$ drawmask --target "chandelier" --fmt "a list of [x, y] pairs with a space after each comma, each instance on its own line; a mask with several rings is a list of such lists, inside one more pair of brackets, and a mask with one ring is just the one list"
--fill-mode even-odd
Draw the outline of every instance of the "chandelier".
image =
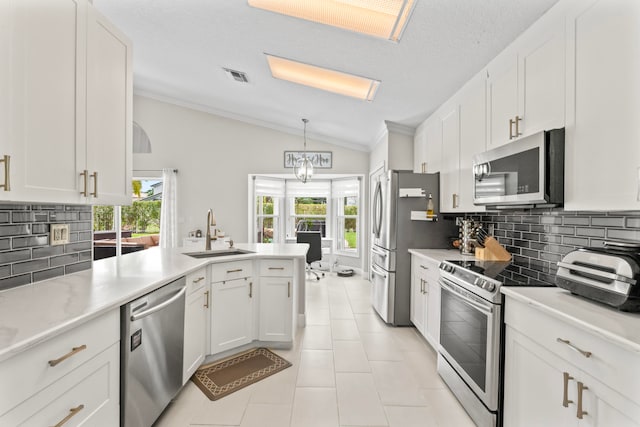
[[302, 121], [304, 124], [304, 147], [303, 156], [299, 159], [298, 159], [294, 168], [294, 173], [297, 179], [304, 183], [305, 183], [312, 177], [313, 173], [313, 165], [311, 161], [307, 156], [306, 147], [306, 126], [308, 122], [308, 119], [303, 118]]

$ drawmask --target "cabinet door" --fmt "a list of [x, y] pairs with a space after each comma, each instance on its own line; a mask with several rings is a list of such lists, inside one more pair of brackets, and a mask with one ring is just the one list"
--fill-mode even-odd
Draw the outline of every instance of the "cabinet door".
[[259, 339], [263, 341], [277, 341], [288, 342], [292, 341], [293, 305], [293, 277], [260, 277], [259, 313], [260, 327]]
[[519, 115], [522, 119], [519, 127], [523, 135], [529, 135], [536, 132], [563, 127], [565, 122], [565, 24], [564, 18], [555, 18], [551, 20], [540, 21], [533, 30], [528, 32], [522, 41], [519, 50]]
[[206, 345], [207, 339], [207, 325], [209, 321], [210, 289], [210, 285], [206, 285], [186, 297], [185, 302], [184, 345], [183, 370], [183, 383], [186, 383], [195, 371], [205, 359], [207, 349]]
[[479, 211], [485, 211], [484, 206], [474, 206], [473, 201], [473, 193], [474, 179], [472, 171], [472, 164], [473, 156], [486, 150], [486, 80], [481, 75], [474, 78], [467, 86], [460, 97], [460, 138], [459, 161], [459, 210], [466, 212]]
[[487, 90], [488, 102], [488, 114], [489, 130], [487, 148], [491, 149], [509, 142], [515, 134], [515, 126], [510, 126], [510, 120], [514, 120], [518, 110], [518, 61], [516, 53], [503, 53], [490, 64], [488, 68]]
[[424, 336], [426, 333], [426, 308], [425, 285], [422, 271], [421, 271], [420, 266], [421, 258], [414, 255], [413, 254], [411, 266], [412, 271], [411, 290], [410, 320], [419, 332]]
[[[526, 426], [535, 427], [558, 426], [578, 426], [578, 420], [575, 416], [576, 388], [575, 369], [561, 359], [532, 341], [508, 325], [505, 332], [504, 410], [504, 427], [513, 427]], [[568, 379], [566, 385], [567, 399], [571, 401], [567, 408], [563, 406], [565, 388], [564, 373], [570, 373], [573, 379]]]
[[[3, 139], [0, 155], [10, 155], [10, 169], [11, 191], [0, 191], [0, 200], [77, 203], [84, 199], [80, 196], [81, 184], [80, 172], [84, 169], [85, 131], [85, 93], [86, 0], [18, 0], [2, 2], [2, 21], [9, 20], [10, 26], [1, 30], [5, 37], [10, 32], [10, 38], [2, 40], [3, 72], [0, 85], [5, 86], [8, 78], [10, 82], [10, 90], [2, 92], [2, 120], [7, 127], [0, 132], [9, 133], [9, 139]], [[11, 107], [7, 117], [6, 109], [9, 102]], [[10, 43], [11, 48], [9, 55], [5, 50]]]
[[568, 15], [567, 28], [568, 41], [567, 48], [567, 101], [565, 205], [566, 210], [640, 210], [640, 127], [637, 122], [640, 114], [640, 55], [640, 2], [633, 0], [591, 0], [582, 2]]
[[[440, 335], [441, 301], [441, 289], [438, 280], [439, 275], [436, 264], [435, 268], [436, 272], [430, 271], [427, 275], [425, 281], [427, 281], [425, 285], [428, 293], [427, 297], [426, 322], [427, 328], [426, 337], [436, 351], [438, 347]], [[434, 268], [433, 266], [429, 268]]]
[[441, 120], [442, 128], [442, 164], [440, 188], [440, 212], [457, 212], [460, 206], [459, 199], [459, 159], [460, 155], [459, 146], [459, 107], [457, 103], [445, 110]]
[[[587, 388], [583, 390], [583, 406], [582, 410], [587, 413], [583, 417], [579, 425], [593, 427], [605, 427], [609, 426], [622, 427], [640, 427], [640, 406], [632, 402], [629, 398], [608, 387], [582, 371], [578, 380]], [[573, 415], [577, 416], [575, 410]]]
[[431, 117], [425, 123], [425, 130], [426, 144], [425, 151], [426, 173], [434, 173], [442, 171], [442, 123], [438, 117]]
[[253, 284], [251, 278], [244, 278], [229, 281], [214, 283], [212, 285], [211, 316], [211, 355], [227, 350], [249, 343], [253, 340]]
[[426, 136], [425, 123], [422, 123], [416, 130], [414, 137], [414, 164], [413, 171], [416, 173], [426, 173], [427, 160], [426, 159], [426, 147], [427, 143]]
[[90, 201], [99, 204], [131, 204], [132, 144], [132, 55], [130, 41], [93, 8], [89, 7], [87, 54], [87, 169], [90, 175], [89, 191], [94, 194]]

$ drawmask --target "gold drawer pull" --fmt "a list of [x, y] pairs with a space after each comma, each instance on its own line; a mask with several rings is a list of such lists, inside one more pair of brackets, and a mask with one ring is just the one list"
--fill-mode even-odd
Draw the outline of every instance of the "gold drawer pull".
[[239, 272], [242, 272], [243, 270], [241, 267], [240, 269], [228, 270], [226, 272], [227, 274]]
[[94, 196], [96, 199], [98, 196], [98, 173], [97, 171], [93, 171], [95, 172], [89, 176], [94, 179], [94, 191], [90, 193], [89, 192], [90, 196]]
[[198, 283], [206, 278], [204, 277], [200, 277], [192, 281], [194, 283]]
[[10, 156], [8, 155], [4, 155], [2, 159], [0, 159], [0, 163], [4, 163], [4, 184], [0, 185], [0, 188], [2, 188], [7, 192], [11, 190], [10, 185]]
[[420, 266], [422, 269], [429, 270], [429, 268], [421, 264], [420, 265]]
[[83, 179], [83, 191], [80, 192], [81, 195], [85, 197], [88, 197], [88, 170], [84, 170], [80, 175]]
[[84, 409], [84, 405], [82, 404], [74, 408], [70, 409], [70, 413], [64, 418], [52, 427], [60, 427], [64, 425], [66, 423], [73, 417], [79, 413], [80, 411]]
[[205, 301], [204, 308], [209, 308], [209, 291], [207, 291], [203, 294], [205, 294]]
[[583, 411], [583, 392], [584, 390], [588, 390], [588, 387], [583, 384], [582, 382], [578, 382], [577, 386], [578, 390], [577, 412], [576, 415], [578, 419], [583, 419], [584, 414], [585, 415], [589, 415], [587, 411]]
[[272, 270], [283, 270], [286, 268], [282, 267], [270, 267], [267, 269]]
[[63, 361], [82, 351], [86, 349], [88, 347], [85, 345], [80, 345], [82, 346], [72, 348], [72, 349], [73, 350], [57, 359], [47, 361], [51, 367], [54, 367]]
[[590, 358], [592, 354], [592, 352], [586, 351], [581, 349], [574, 345], [568, 340], [563, 339], [558, 337], [556, 341], [565, 344], [570, 348], [575, 351], [581, 354], [586, 358]]
[[568, 372], [563, 372], [563, 381], [564, 385], [563, 392], [563, 406], [567, 408], [570, 403], [573, 403], [573, 401], [568, 399], [568, 386], [569, 380], [573, 380], [574, 378], [570, 376]]

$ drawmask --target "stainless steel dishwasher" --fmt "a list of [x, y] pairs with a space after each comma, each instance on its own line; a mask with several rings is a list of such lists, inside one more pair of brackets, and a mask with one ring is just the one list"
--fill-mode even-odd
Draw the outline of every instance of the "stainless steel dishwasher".
[[181, 388], [182, 381], [184, 333], [184, 315], [186, 284], [184, 276], [156, 290], [121, 307], [121, 415], [121, 427], [150, 427]]

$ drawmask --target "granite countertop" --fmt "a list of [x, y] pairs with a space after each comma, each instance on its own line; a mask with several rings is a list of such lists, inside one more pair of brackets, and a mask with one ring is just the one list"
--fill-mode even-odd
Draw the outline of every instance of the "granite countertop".
[[502, 287], [501, 292], [508, 297], [516, 299], [560, 320], [594, 334], [606, 340], [635, 353], [640, 353], [640, 314], [622, 312], [611, 307], [574, 295], [562, 288], [536, 287]]
[[173, 280], [209, 264], [243, 259], [264, 258], [305, 258], [308, 244], [235, 244], [234, 248], [250, 251], [254, 253], [197, 259], [184, 255], [183, 252], [197, 252], [192, 248], [162, 249], [157, 247], [121, 256], [94, 261], [92, 269], [0, 292], [0, 362], [54, 336], [58, 335], [104, 313], [152, 291]]
[[475, 260], [474, 255], [462, 255], [458, 249], [408, 249], [409, 253], [419, 256], [432, 259], [440, 262], [446, 260]]

